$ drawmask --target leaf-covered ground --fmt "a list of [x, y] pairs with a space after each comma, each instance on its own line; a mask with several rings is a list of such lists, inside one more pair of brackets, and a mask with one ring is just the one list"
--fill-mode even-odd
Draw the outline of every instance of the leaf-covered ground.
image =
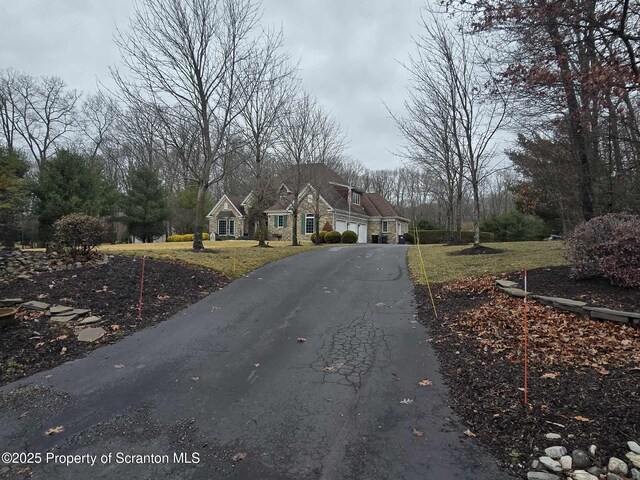
[[[495, 277], [478, 277], [434, 287], [434, 294], [438, 315], [435, 319], [427, 290], [422, 285], [416, 288], [420, 319], [427, 326], [430, 339], [440, 358], [444, 375], [450, 388], [454, 408], [469, 423], [469, 428], [486, 447], [508, 467], [524, 477], [531, 460], [548, 445], [543, 436], [551, 432], [561, 434], [566, 449], [585, 448], [592, 444], [598, 445], [602, 460], [613, 455], [624, 458], [626, 441], [640, 439], [640, 330], [629, 326], [595, 321], [533, 302], [529, 302], [528, 325], [529, 330], [528, 347], [529, 354], [528, 405], [523, 404], [524, 369], [523, 302], [494, 290]], [[620, 289], [595, 281], [579, 283], [576, 287], [586, 296], [613, 301], [619, 296], [619, 305], [634, 306], [634, 298], [640, 299], [640, 292]], [[545, 269], [548, 289], [556, 277], [554, 295], [563, 296], [562, 285], [573, 281], [563, 276], [564, 270]], [[566, 294], [570, 299], [577, 290]]]
[[228, 283], [228, 279], [207, 269], [150, 259], [146, 259], [142, 319], [138, 321], [138, 312], [142, 258], [116, 256], [106, 265], [45, 273], [35, 276], [30, 280], [16, 280], [7, 285], [0, 286], [0, 298], [19, 297], [26, 301], [33, 300], [91, 310], [92, 314], [101, 316], [104, 322], [101, 326], [108, 332], [104, 337], [93, 343], [78, 342], [72, 329], [49, 321], [43, 313], [21, 311], [18, 315], [20, 319], [18, 325], [5, 328], [0, 331], [0, 384], [4, 384], [85, 355], [99, 346], [115, 342], [125, 336], [157, 323], [165, 319]]

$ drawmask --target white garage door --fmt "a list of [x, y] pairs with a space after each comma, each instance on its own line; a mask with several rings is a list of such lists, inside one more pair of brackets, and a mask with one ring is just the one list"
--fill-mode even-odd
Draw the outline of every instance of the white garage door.
[[358, 227], [358, 243], [367, 243], [367, 225], [365, 224], [359, 224]]
[[338, 220], [337, 222], [336, 220], [336, 231], [342, 233], [347, 230], [347, 222]]

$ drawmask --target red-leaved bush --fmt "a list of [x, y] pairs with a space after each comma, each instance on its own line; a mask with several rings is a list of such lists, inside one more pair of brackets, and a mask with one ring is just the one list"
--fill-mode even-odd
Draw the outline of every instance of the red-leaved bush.
[[568, 248], [567, 257], [571, 265], [572, 275], [577, 278], [603, 277], [609, 279], [613, 284], [626, 287], [640, 287], [640, 216], [625, 214], [610, 214], [598, 217], [578, 226], [567, 240]]

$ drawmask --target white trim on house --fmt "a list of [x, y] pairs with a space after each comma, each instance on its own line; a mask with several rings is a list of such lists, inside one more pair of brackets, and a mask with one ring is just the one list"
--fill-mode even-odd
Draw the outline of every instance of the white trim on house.
[[251, 206], [251, 205], [250, 201], [251, 197], [255, 196], [252, 191], [243, 199], [242, 203], [241, 201], [241, 206]]
[[[307, 195], [308, 195], [307, 190], [311, 190], [315, 193], [317, 193], [317, 191], [312, 185], [308, 183], [303, 189], [300, 194], [299, 197], [300, 199], [299, 204], [302, 205], [306, 199]], [[319, 200], [324, 203], [327, 208], [327, 211], [332, 212], [333, 210], [332, 206], [324, 199], [322, 195], [318, 194]]]
[[241, 219], [245, 217], [242, 214], [236, 207], [227, 195], [228, 194], [224, 194], [221, 198], [214, 206], [211, 210], [206, 216], [206, 218], [210, 218], [213, 217], [213, 213], [215, 212], [225, 199], [229, 204], [232, 209], [237, 213], [237, 217]]

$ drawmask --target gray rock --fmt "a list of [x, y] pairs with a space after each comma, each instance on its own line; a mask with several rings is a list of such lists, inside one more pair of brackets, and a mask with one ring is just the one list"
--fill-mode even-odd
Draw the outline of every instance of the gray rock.
[[559, 479], [561, 478], [556, 475], [545, 472], [528, 472], [527, 475], [527, 480], [561, 480]]
[[640, 470], [633, 468], [630, 470], [631, 478], [634, 480], [640, 480]]
[[540, 462], [550, 471], [555, 472], [561, 472], [562, 470], [561, 464], [552, 458], [548, 456], [543, 456], [539, 458]]
[[587, 468], [591, 466], [592, 462], [588, 454], [583, 450], [579, 449], [575, 449], [572, 453], [572, 458], [574, 467], [580, 469]]
[[565, 455], [560, 458], [560, 463], [564, 471], [565, 470], [571, 470], [572, 466], [572, 457], [568, 455]]
[[74, 321], [78, 318], [78, 315], [71, 314], [69, 315], [60, 315], [52, 316], [50, 320], [50, 321], [65, 324]]
[[640, 446], [637, 442], [633, 441], [628, 441], [630, 442], [627, 442], [628, 447], [631, 452], [638, 454], [640, 454]]
[[0, 307], [12, 307], [21, 303], [24, 301], [20, 298], [2, 298], [4, 299], [0, 299]]
[[626, 456], [632, 463], [634, 467], [639, 468], [640, 468], [640, 454], [634, 453], [635, 452], [630, 452], [626, 454]]
[[573, 472], [573, 479], [576, 480], [599, 480], [599, 478], [583, 470], [577, 470]]
[[555, 298], [553, 302], [554, 307], [560, 309], [577, 313], [584, 313], [583, 308], [588, 304], [585, 302], [562, 298]]
[[72, 314], [74, 314], [78, 316], [84, 316], [90, 313], [90, 310], [86, 309], [74, 309], [71, 311], [67, 313]]
[[597, 466], [593, 466], [586, 471], [598, 478], [606, 473], [606, 470]]
[[626, 463], [622, 460], [615, 457], [611, 457], [608, 463], [607, 467], [609, 472], [625, 476], [628, 474], [628, 468]]
[[59, 305], [54, 305], [49, 309], [50, 313], [54, 315], [63, 314], [71, 311], [75, 309], [72, 307], [65, 306]]
[[78, 325], [86, 325], [95, 324], [101, 322], [101, 317], [97, 316], [89, 316], [78, 322]]
[[562, 456], [566, 455], [567, 451], [565, 447], [563, 446], [553, 446], [545, 449], [545, 454], [553, 459], [557, 460], [561, 458]]
[[523, 298], [526, 296], [526, 292], [523, 290], [516, 288], [509, 288], [499, 287], [499, 289], [511, 296], [519, 298]]
[[516, 288], [520, 285], [516, 282], [515, 282], [508, 280], [504, 280], [498, 279], [500, 280], [496, 280], [496, 285], [506, 288]]
[[588, 450], [591, 457], [595, 457], [597, 452], [597, 448], [595, 445], [591, 445]]
[[561, 435], [554, 433], [547, 433], [544, 437], [548, 440], [559, 440], [563, 437]]
[[47, 310], [50, 306], [51, 305], [43, 302], [35, 301], [28, 301], [30, 302], [23, 303], [22, 302], [21, 307], [29, 310], [39, 311], [43, 311]]
[[605, 308], [593, 307], [588, 307], [584, 309], [589, 312], [591, 318], [602, 319], [613, 321], [620, 323], [629, 323], [630, 320], [640, 319], [640, 313], [620, 311]]
[[103, 337], [106, 333], [106, 331], [100, 327], [92, 328], [94, 327], [90, 327], [82, 330], [77, 334], [77, 340], [85, 342], [93, 342]]
[[26, 274], [22, 274], [15, 277], [18, 279], [28, 280], [32, 279], [32, 276]]
[[539, 460], [538, 459], [534, 459], [531, 463], [531, 468], [533, 468], [535, 470], [540, 470], [544, 471], [546, 470]]
[[609, 480], [626, 480], [616, 474], [609, 472], [607, 475], [606, 479]]

